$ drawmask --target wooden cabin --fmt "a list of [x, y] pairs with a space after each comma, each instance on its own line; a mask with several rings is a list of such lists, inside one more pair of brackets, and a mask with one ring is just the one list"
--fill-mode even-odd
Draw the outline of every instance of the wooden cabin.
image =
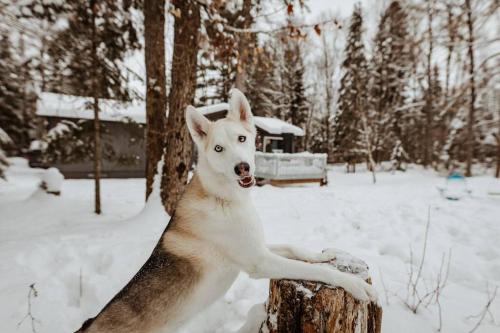
[[[144, 103], [125, 103], [115, 100], [99, 99], [101, 127], [102, 134], [101, 136], [103, 151], [112, 151], [112, 157], [104, 153], [102, 161], [102, 178], [136, 178], [145, 176], [145, 110]], [[55, 129], [62, 121], [69, 121], [80, 124], [87, 122], [86, 126], [91, 126], [94, 118], [91, 98], [44, 92], [39, 95], [36, 107], [36, 112], [38, 123], [37, 136], [41, 139], [50, 131]], [[78, 160], [53, 162], [48, 166], [42, 157], [44, 141], [35, 140], [31, 145], [28, 156], [31, 167], [57, 167], [66, 178], [93, 178], [93, 161], [91, 157]]]

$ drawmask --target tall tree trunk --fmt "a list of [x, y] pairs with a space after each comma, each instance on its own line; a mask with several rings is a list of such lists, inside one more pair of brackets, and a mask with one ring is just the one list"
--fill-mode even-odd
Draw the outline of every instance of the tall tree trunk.
[[181, 11], [179, 17], [175, 17], [174, 34], [174, 46], [171, 75], [171, 89], [169, 97], [169, 111], [166, 132], [166, 148], [163, 167], [161, 196], [164, 207], [169, 214], [173, 213], [175, 206], [182, 193], [186, 183], [191, 157], [192, 144], [185, 123], [184, 115], [187, 105], [192, 102], [195, 92], [199, 30], [200, 26], [200, 13], [199, 2], [192, 0], [173, 0], [172, 4]]
[[93, 69], [92, 86], [94, 121], [94, 169], [95, 191], [95, 214], [101, 214], [100, 186], [101, 166], [101, 151], [100, 132], [99, 109], [99, 91], [98, 70], [97, 47], [97, 40], [95, 20], [98, 9], [98, 5], [94, 0], [91, 2], [92, 16], [92, 65]]
[[432, 26], [433, 20], [433, 16], [435, 4], [434, 0], [427, 0], [428, 21], [428, 29], [429, 47], [427, 57], [427, 78], [428, 90], [426, 96], [425, 105], [425, 109], [426, 121], [424, 133], [425, 133], [424, 142], [424, 158], [423, 162], [424, 166], [428, 166], [432, 159], [432, 147], [433, 141], [432, 137], [433, 113], [433, 97], [432, 64], [433, 42], [433, 30]]
[[448, 38], [447, 53], [445, 71], [446, 71], [445, 76], [445, 100], [447, 104], [450, 92], [450, 74], [451, 62], [453, 54], [456, 38], [455, 18], [453, 12], [453, 6], [450, 2], [446, 4], [447, 17], [447, 21], [446, 25], [447, 25]]
[[[248, 45], [250, 41], [251, 34], [247, 32], [243, 32], [238, 35], [238, 62], [236, 74], [235, 79], [235, 87], [244, 93], [246, 92], [246, 69], [248, 58], [248, 53], [254, 48], [249, 48]], [[242, 29], [246, 29], [250, 28], [252, 21], [251, 11], [252, 7], [252, 0], [243, 0], [243, 8], [241, 14], [242, 19], [243, 17], [243, 25]]]
[[[499, 122], [498, 128], [499, 126], [498, 132], [496, 137], [497, 145], [497, 149], [496, 166], [495, 177], [498, 178], [500, 177], [500, 124]], [[500, 122], [500, 120], [498, 121]]]
[[45, 62], [45, 57], [46, 41], [46, 37], [44, 33], [41, 38], [40, 59], [39, 69], [41, 78], [41, 92], [45, 92], [46, 87], [46, 83]]
[[495, 177], [498, 178], [500, 177], [500, 108], [498, 108], [498, 117], [497, 132], [496, 136], [497, 150], [497, 155], [496, 166]]
[[165, 59], [165, 39], [164, 35], [165, 17], [165, 0], [145, 0], [144, 6], [145, 46], [146, 82], [147, 82], [146, 95], [146, 113], [147, 117], [146, 138], [146, 200], [152, 192], [153, 179], [157, 171], [156, 168], [163, 152], [165, 136], [166, 110], [166, 82]]
[[332, 112], [331, 108], [332, 104], [333, 94], [332, 79], [331, 74], [332, 76], [331, 69], [332, 65], [329, 61], [330, 57], [327, 50], [328, 46], [326, 40], [325, 33], [322, 36], [322, 41], [324, 64], [325, 85], [326, 105], [325, 132], [326, 140], [324, 144], [324, 151], [330, 158], [331, 152], [331, 138], [330, 119]]
[[470, 0], [465, 0], [465, 4], [467, 12], [468, 40], [469, 71], [470, 79], [469, 77], [470, 85], [470, 100], [468, 121], [467, 128], [467, 148], [466, 171], [466, 176], [470, 177], [472, 174], [471, 170], [472, 164], [474, 145], [474, 131], [473, 133], [475, 118], [474, 120], [476, 94], [475, 89], [475, 81], [474, 58], [474, 34], [472, 12], [471, 4]]

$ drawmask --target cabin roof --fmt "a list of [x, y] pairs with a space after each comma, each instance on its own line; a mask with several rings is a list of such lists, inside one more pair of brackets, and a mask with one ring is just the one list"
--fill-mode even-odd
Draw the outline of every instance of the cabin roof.
[[292, 134], [296, 136], [302, 136], [305, 134], [303, 129], [277, 118], [265, 117], [255, 116], [254, 119], [256, 126], [271, 134]]
[[[46, 92], [42, 92], [39, 96], [35, 113], [39, 116], [67, 118], [86, 119], [93, 119], [92, 98]], [[146, 124], [145, 103], [141, 101], [128, 102], [124, 102], [108, 99], [100, 99], [99, 102], [100, 111], [99, 116], [102, 121], [122, 122], [130, 119], [138, 123]], [[257, 127], [271, 134], [292, 134], [298, 136], [304, 136], [304, 131], [300, 128], [277, 118], [255, 116], [254, 120]], [[202, 114], [207, 115], [222, 111], [226, 111], [230, 108], [228, 103], [221, 103], [197, 108]]]
[[[305, 134], [303, 129], [277, 118], [270, 117], [266, 117], [254, 116], [255, 126], [271, 134], [292, 134], [296, 136], [302, 136]], [[228, 103], [220, 103], [212, 105], [203, 107], [196, 108], [203, 114], [207, 115], [222, 111], [226, 111], [230, 108]]]
[[[38, 97], [36, 109], [36, 114], [39, 116], [68, 118], [85, 119], [93, 119], [94, 117], [92, 106], [92, 98], [46, 92], [42, 92]], [[129, 119], [133, 120], [138, 123], [145, 123], [145, 106], [143, 102], [124, 102], [108, 99], [99, 99], [99, 118], [103, 121], [123, 122]]]

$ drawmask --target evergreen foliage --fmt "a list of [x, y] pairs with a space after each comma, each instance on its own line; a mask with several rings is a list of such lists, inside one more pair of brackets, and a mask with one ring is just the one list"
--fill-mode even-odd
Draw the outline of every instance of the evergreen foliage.
[[367, 91], [366, 87], [368, 80], [368, 69], [362, 37], [363, 29], [363, 19], [360, 5], [356, 5], [351, 18], [345, 51], [345, 58], [342, 64], [343, 75], [341, 81], [338, 104], [338, 111], [335, 121], [335, 143], [339, 157], [345, 162], [352, 163], [360, 160], [360, 134], [361, 128], [360, 119], [363, 109], [367, 107]]
[[[123, 61], [126, 54], [141, 47], [131, 15], [132, 11], [140, 8], [140, 1], [111, 0], [99, 1], [92, 7], [92, 1], [85, 1], [71, 0], [66, 2], [65, 14], [67, 15], [68, 25], [51, 40], [48, 51], [54, 64], [54, 76], [49, 84], [49, 90], [57, 92], [80, 96], [92, 96], [92, 89], [93, 73], [96, 72], [98, 76], [98, 92], [100, 98], [110, 98], [122, 100], [130, 100], [133, 96], [127, 86], [127, 74], [124, 70]], [[95, 18], [97, 53], [97, 68], [93, 65], [92, 54], [92, 40], [93, 18]]]
[[408, 33], [407, 27], [408, 17], [399, 0], [391, 2], [381, 17], [375, 39], [375, 49], [371, 63], [373, 67], [370, 72], [372, 76], [370, 98], [370, 106], [373, 118], [372, 124], [375, 137], [375, 161], [389, 159], [389, 153], [395, 149], [397, 145], [404, 145], [403, 141], [405, 128], [403, 112], [399, 109], [405, 104], [405, 91], [408, 85], [408, 77], [411, 66], [410, 61]]
[[25, 64], [19, 58], [14, 55], [17, 51], [12, 44], [8, 32], [4, 30], [0, 32], [0, 123], [3, 129], [15, 144], [10, 148], [14, 153], [18, 153], [28, 147], [30, 139], [30, 132], [33, 127], [33, 117], [34, 95], [30, 87], [31, 81], [26, 74]]

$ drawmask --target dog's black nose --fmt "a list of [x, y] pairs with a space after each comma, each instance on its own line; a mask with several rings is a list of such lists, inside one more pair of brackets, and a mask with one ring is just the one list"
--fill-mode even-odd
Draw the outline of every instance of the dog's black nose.
[[245, 176], [249, 174], [250, 168], [249, 164], [245, 162], [240, 162], [242, 163], [237, 164], [234, 168], [235, 173], [239, 176]]

